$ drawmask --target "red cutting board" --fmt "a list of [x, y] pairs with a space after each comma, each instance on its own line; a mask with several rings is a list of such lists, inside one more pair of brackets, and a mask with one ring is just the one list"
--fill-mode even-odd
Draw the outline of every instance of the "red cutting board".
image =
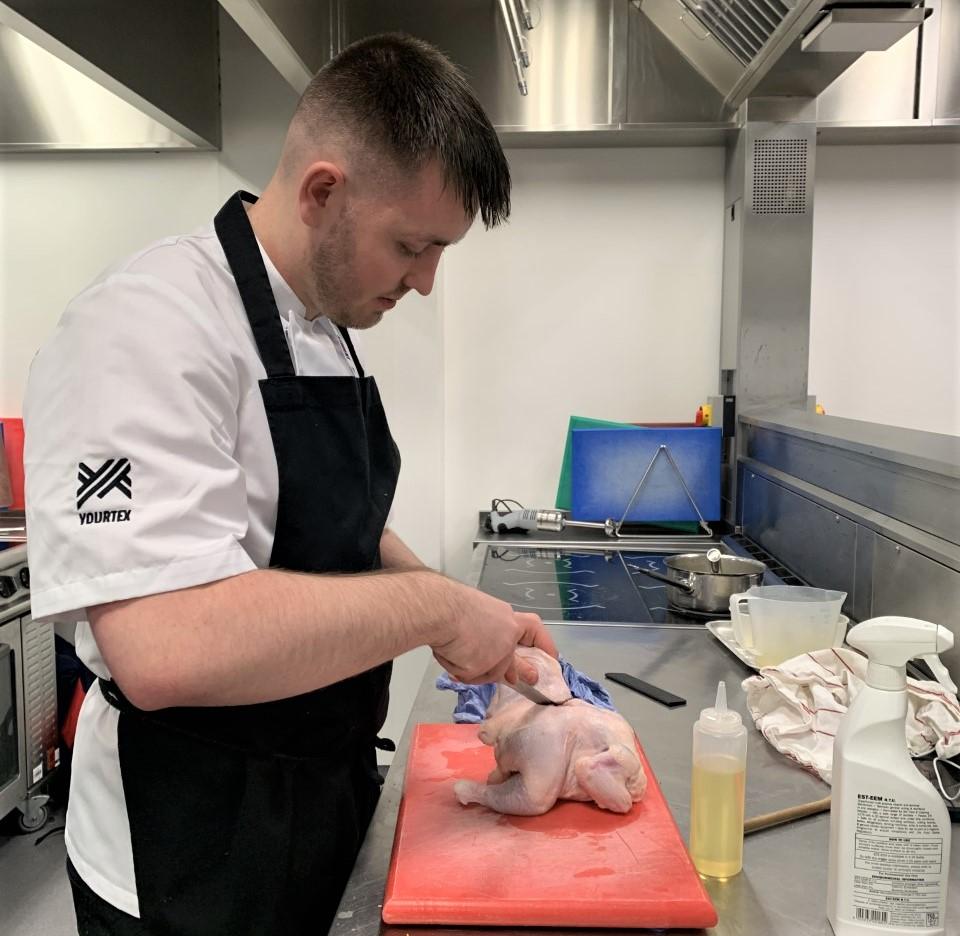
[[644, 798], [626, 816], [609, 813], [592, 804], [563, 801], [541, 817], [504, 816], [480, 806], [461, 807], [452, 788], [457, 779], [483, 780], [495, 764], [493, 751], [478, 740], [476, 725], [419, 724], [413, 736], [383, 908], [384, 922], [399, 924], [693, 928], [714, 926], [717, 914], [689, 858], [674, 821], [642, 750], [640, 754], [648, 782]]

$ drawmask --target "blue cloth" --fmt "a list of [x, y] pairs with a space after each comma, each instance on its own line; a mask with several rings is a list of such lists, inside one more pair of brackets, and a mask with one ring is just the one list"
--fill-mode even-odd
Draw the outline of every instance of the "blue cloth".
[[[453, 714], [454, 723], [478, 723], [483, 720], [496, 692], [497, 683], [490, 683], [479, 685], [471, 685], [455, 681], [449, 674], [445, 673], [436, 679], [436, 688], [446, 690], [452, 690], [458, 693], [458, 701]], [[564, 678], [574, 698], [578, 698], [605, 709], [616, 711], [609, 694], [599, 683], [577, 670], [561, 657], [559, 660]]]

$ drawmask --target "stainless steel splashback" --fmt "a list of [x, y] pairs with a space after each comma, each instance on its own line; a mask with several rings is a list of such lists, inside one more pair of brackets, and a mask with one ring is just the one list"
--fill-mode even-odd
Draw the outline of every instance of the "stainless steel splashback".
[[551, 0], [533, 6], [542, 10], [533, 29], [526, 33], [530, 64], [526, 70], [528, 94], [520, 95], [508, 35], [497, 3], [492, 0], [421, 0], [399, 3], [394, 0], [353, 0], [340, 5], [340, 34], [343, 44], [383, 31], [399, 31], [418, 36], [440, 47], [463, 69], [494, 124], [502, 131], [529, 130], [540, 131], [614, 129], [624, 121], [627, 72], [627, 4], [621, 0]]
[[[530, 4], [533, 29], [522, 30], [529, 66], [516, 66], [513, 43], [506, 25], [505, 8], [496, 0], [321, 0], [307, 7], [288, 0], [220, 0], [222, 4], [296, 90], [303, 90], [311, 72], [338, 50], [363, 37], [387, 31], [405, 32], [435, 44], [464, 70], [489, 117], [508, 145], [635, 145], [644, 131], [659, 132], [658, 143], [722, 143], [726, 131], [733, 129], [733, 113], [715, 90], [629, 0], [554, 0]], [[309, 45], [302, 40], [305, 35], [320, 37]], [[527, 94], [518, 91], [518, 76], [523, 82]], [[675, 131], [673, 137], [663, 137], [665, 128]]]
[[[960, 0], [923, 0], [923, 9], [911, 6], [918, 0], [853, 0], [854, 10], [825, 9], [823, 0], [541, 0], [529, 3], [531, 30], [521, 25], [524, 0], [320, 0], [308, 4], [292, 0], [219, 0], [294, 89], [302, 90], [313, 72], [351, 40], [397, 29], [433, 42], [463, 68], [502, 139], [509, 146], [599, 146], [721, 144], [737, 130], [737, 108], [748, 98], [775, 96], [814, 98], [852, 64], [858, 72], [851, 83], [845, 75], [833, 84], [823, 117], [830, 125], [829, 141], [840, 140], [844, 133], [867, 133], [877, 124], [878, 142], [895, 127], [926, 140], [955, 138], [955, 50], [948, 34], [939, 42], [940, 20], [948, 32]], [[932, 11], [921, 43], [917, 29], [899, 44], [893, 40]], [[878, 52], [857, 63], [862, 48], [898, 45], [898, 52]]]

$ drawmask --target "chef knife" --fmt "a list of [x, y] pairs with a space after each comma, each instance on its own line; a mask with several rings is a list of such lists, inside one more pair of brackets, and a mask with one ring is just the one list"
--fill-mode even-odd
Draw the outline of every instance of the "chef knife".
[[529, 700], [539, 705], [554, 705], [561, 704], [553, 701], [541, 692], [533, 685], [526, 683], [523, 679], [518, 679], [516, 683], [511, 683], [504, 681], [503, 684], [522, 695]]

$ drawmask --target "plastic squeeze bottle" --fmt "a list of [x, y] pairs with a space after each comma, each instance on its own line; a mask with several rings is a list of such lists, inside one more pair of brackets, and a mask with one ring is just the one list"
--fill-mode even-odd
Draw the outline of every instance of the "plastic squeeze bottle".
[[869, 659], [865, 686], [855, 697], [842, 721], [834, 743], [827, 914], [836, 936], [863, 936], [882, 933], [886, 936], [946, 936], [945, 914], [947, 885], [950, 862], [951, 828], [948, 811], [938, 791], [914, 766], [907, 750], [905, 727], [907, 711], [906, 663], [912, 659], [949, 650], [954, 638], [948, 629], [928, 622], [902, 617], [879, 617], [854, 626], [847, 635], [848, 644], [864, 652]]
[[725, 684], [722, 680], [718, 685], [715, 707], [703, 709], [693, 729], [690, 852], [693, 863], [700, 875], [718, 878], [727, 878], [737, 874], [742, 868], [743, 835], [747, 733], [738, 712], [727, 709]]

